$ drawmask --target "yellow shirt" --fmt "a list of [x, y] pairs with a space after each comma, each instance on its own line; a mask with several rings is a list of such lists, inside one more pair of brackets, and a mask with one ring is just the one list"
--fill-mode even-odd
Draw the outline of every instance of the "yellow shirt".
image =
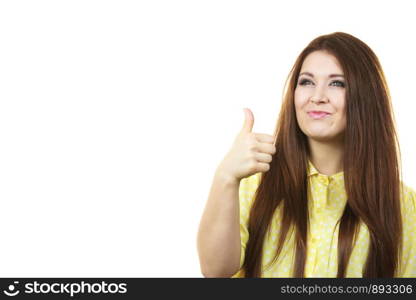
[[[308, 177], [308, 193], [310, 224], [307, 240], [307, 258], [305, 266], [305, 277], [337, 277], [337, 249], [339, 224], [335, 229], [335, 224], [342, 215], [346, 202], [346, 193], [344, 185], [344, 173], [340, 172], [331, 176], [320, 174], [309, 160]], [[278, 230], [281, 218], [280, 205], [276, 210], [272, 220], [271, 234], [267, 233], [264, 240], [263, 249], [263, 258], [262, 262], [263, 270], [261, 277], [293, 277], [293, 261], [295, 252], [294, 241], [294, 234], [290, 235], [290, 230], [288, 235], [289, 240], [285, 242], [280, 256], [275, 264], [265, 268], [273, 259], [278, 239]], [[398, 273], [398, 277], [416, 277], [416, 191], [403, 184], [404, 193], [401, 194], [403, 217], [403, 250]], [[240, 201], [240, 225], [241, 249], [240, 270], [231, 277], [243, 277], [244, 273], [241, 268], [245, 258], [245, 249], [249, 235], [247, 227], [249, 214], [255, 192], [259, 183], [261, 173], [257, 173], [240, 181], [239, 197]], [[362, 270], [367, 256], [369, 243], [369, 234], [367, 226], [361, 222], [357, 243], [354, 247], [347, 268], [346, 277], [362, 277]]]

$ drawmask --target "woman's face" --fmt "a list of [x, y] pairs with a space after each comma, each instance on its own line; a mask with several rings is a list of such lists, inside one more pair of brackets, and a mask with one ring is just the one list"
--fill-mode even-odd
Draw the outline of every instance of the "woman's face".
[[[342, 138], [346, 127], [345, 98], [345, 81], [343, 76], [343, 72], [336, 58], [328, 53], [323, 51], [316, 51], [309, 54], [305, 59], [302, 65], [295, 90], [294, 99], [297, 120], [300, 128], [305, 135], [310, 139], [323, 142], [334, 141]], [[309, 113], [312, 111], [322, 111], [327, 113], [318, 114]]]

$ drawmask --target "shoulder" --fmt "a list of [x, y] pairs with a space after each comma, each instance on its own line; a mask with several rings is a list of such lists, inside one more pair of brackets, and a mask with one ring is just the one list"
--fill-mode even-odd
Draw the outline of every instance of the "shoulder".
[[403, 208], [405, 215], [412, 215], [416, 217], [416, 190], [412, 187], [409, 186], [403, 182], [401, 182], [402, 186], [402, 198]]
[[240, 204], [244, 206], [250, 206], [254, 197], [255, 193], [260, 182], [262, 172], [260, 172], [247, 177], [240, 180], [239, 190], [239, 194]]
[[240, 180], [240, 187], [253, 188], [257, 188], [258, 185], [260, 181], [262, 173], [260, 172], [258, 173], [256, 173], [248, 177], [244, 178]]

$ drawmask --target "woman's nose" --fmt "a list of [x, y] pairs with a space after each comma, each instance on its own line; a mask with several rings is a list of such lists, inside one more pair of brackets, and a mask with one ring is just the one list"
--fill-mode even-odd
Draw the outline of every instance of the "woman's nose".
[[328, 102], [328, 98], [324, 96], [322, 97], [312, 97], [311, 100], [314, 104], [315, 103], [324, 102], [324, 103]]
[[314, 102], [323, 102], [328, 101], [328, 98], [326, 97], [324, 87], [318, 87], [316, 88], [315, 88], [313, 93], [311, 97], [311, 101]]

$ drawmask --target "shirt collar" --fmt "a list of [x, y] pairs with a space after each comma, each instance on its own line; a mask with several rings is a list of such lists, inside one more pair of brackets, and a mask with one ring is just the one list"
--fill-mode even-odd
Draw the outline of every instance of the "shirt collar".
[[315, 167], [314, 166], [308, 158], [308, 177], [315, 174], [319, 173]]
[[318, 171], [309, 159], [308, 160], [308, 177], [309, 177], [318, 173], [319, 177], [324, 177], [328, 179], [332, 179], [336, 181], [338, 181], [343, 180], [344, 176], [344, 172], [342, 171], [335, 174], [329, 176], [329, 175], [320, 174]]

